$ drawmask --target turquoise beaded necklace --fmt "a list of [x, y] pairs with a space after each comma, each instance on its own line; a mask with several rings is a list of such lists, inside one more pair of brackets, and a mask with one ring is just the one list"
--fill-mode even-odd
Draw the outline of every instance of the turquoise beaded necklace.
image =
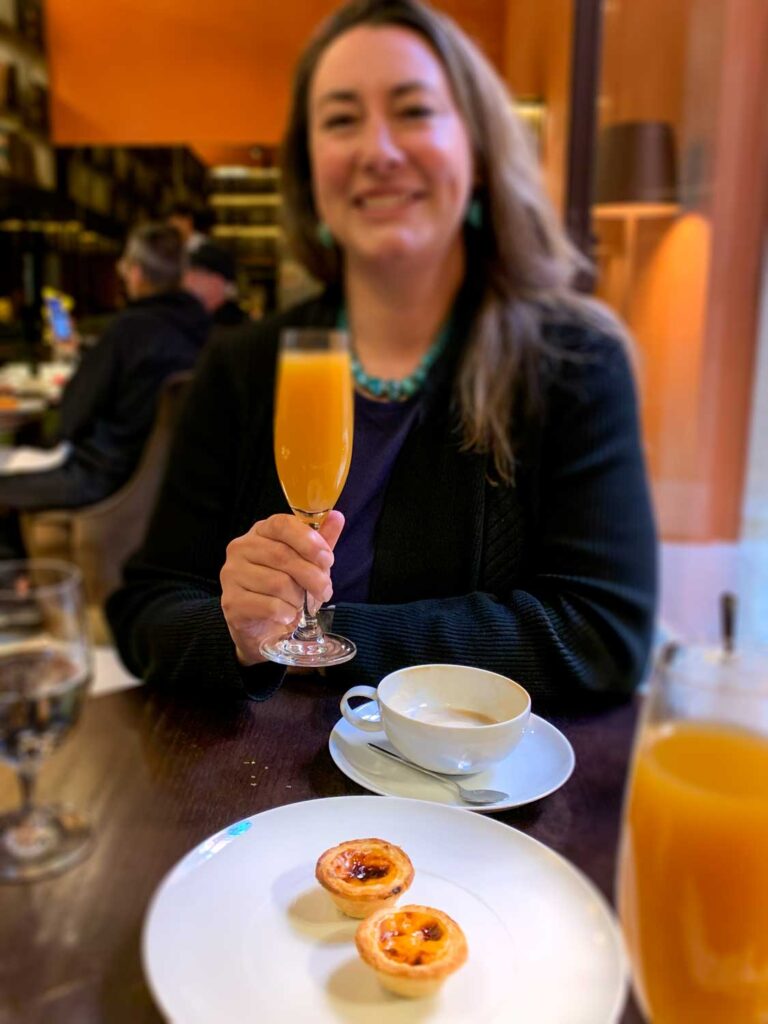
[[[372, 376], [365, 372], [354, 350], [351, 353], [351, 369], [353, 378], [358, 388], [376, 397], [394, 401], [403, 401], [411, 397], [419, 391], [425, 382], [431, 368], [446, 348], [450, 334], [450, 320], [441, 329], [435, 341], [426, 353], [413, 373], [400, 380], [384, 379]], [[348, 330], [348, 320], [346, 309], [341, 307], [337, 319], [337, 327], [341, 330]]]

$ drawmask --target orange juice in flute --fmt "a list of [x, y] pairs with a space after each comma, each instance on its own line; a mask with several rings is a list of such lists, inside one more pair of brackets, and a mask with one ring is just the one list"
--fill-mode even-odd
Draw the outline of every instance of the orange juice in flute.
[[[346, 480], [351, 459], [353, 432], [354, 404], [350, 356], [347, 336], [343, 331], [309, 328], [282, 331], [277, 372], [274, 425], [274, 449], [277, 472], [287, 500], [293, 512], [311, 528], [317, 529], [337, 501]], [[262, 643], [261, 650], [265, 657], [283, 664], [311, 667], [339, 664], [353, 658], [357, 650], [352, 642], [335, 634], [324, 634], [305, 596], [303, 613], [295, 630], [281, 637], [269, 638]]]
[[626, 804], [618, 876], [618, 902], [639, 999], [653, 1024], [694, 1021], [698, 1024], [755, 1024], [768, 1020], [768, 654], [753, 652], [730, 653], [701, 649], [676, 652], [660, 670], [637, 742]]
[[284, 493], [294, 513], [311, 524], [320, 524], [337, 500], [345, 483], [351, 459], [353, 427], [353, 403], [349, 352], [342, 350], [326, 351], [284, 351], [280, 360], [274, 430], [275, 434], [274, 450], [278, 474]]

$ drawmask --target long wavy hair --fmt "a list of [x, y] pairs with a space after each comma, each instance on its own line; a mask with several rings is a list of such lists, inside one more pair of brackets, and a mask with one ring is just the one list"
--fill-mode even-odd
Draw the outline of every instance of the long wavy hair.
[[481, 52], [451, 19], [417, 0], [351, 0], [324, 22], [308, 44], [296, 68], [289, 119], [281, 150], [283, 213], [288, 244], [298, 260], [319, 280], [331, 285], [340, 281], [344, 265], [339, 250], [319, 244], [318, 217], [314, 204], [309, 146], [309, 97], [314, 72], [324, 51], [338, 37], [357, 25], [405, 27], [422, 37], [441, 61], [470, 138], [477, 184], [473, 196], [481, 205], [481, 227], [473, 230], [473, 273], [479, 273], [484, 289], [455, 381], [455, 394], [465, 448], [490, 453], [497, 477], [508, 483], [514, 479], [516, 441], [540, 410], [542, 395], [542, 359], [558, 356], [544, 338], [545, 322], [572, 318], [624, 339], [621, 325], [601, 304], [576, 292], [571, 283], [586, 262], [566, 236], [543, 189], [540, 172], [527, 131], [514, 109], [509, 91]]

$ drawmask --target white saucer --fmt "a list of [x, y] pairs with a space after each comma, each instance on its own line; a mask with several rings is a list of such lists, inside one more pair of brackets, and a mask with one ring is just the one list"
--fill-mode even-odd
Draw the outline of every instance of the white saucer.
[[[329, 737], [329, 750], [334, 762], [346, 776], [366, 789], [377, 794], [426, 800], [473, 810], [492, 812], [523, 805], [544, 797], [561, 787], [570, 776], [575, 764], [575, 755], [568, 740], [557, 728], [538, 716], [531, 715], [520, 743], [507, 758], [486, 772], [455, 778], [459, 782], [471, 788], [495, 789], [508, 793], [508, 799], [480, 807], [465, 804], [454, 788], [395, 762], [369, 749], [367, 744], [372, 743], [394, 750], [383, 732], [364, 732], [353, 727], [342, 718], [336, 724]], [[358, 709], [364, 714], [375, 711], [374, 703], [370, 702]]]

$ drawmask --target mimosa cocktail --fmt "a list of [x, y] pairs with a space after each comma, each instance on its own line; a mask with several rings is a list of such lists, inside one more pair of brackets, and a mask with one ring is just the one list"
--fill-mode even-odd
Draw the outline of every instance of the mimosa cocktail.
[[[319, 529], [340, 495], [348, 474], [352, 451], [354, 403], [350, 356], [347, 335], [341, 331], [308, 328], [284, 330], [281, 335], [275, 395], [274, 448], [276, 467], [283, 491], [294, 514], [313, 529]], [[350, 660], [356, 653], [355, 645], [344, 637], [323, 633], [306, 595], [298, 624], [291, 634], [264, 640], [259, 648], [265, 657], [282, 664], [310, 667], [334, 665]]]
[[351, 458], [353, 429], [353, 399], [349, 351], [342, 350], [315, 351], [290, 350], [282, 353], [278, 370], [274, 432], [275, 459], [279, 478], [289, 504], [295, 513], [309, 522], [320, 523], [337, 501], [346, 480]]
[[[685, 702], [679, 697], [665, 701], [667, 719], [648, 722], [639, 737], [627, 801], [618, 879], [618, 902], [639, 996], [653, 1024], [720, 1024], [725, 1021], [754, 1024], [768, 1020], [768, 735], [761, 733], [768, 696], [758, 685], [753, 693], [720, 693], [726, 715], [719, 716], [714, 692], [696, 694], [702, 716], [687, 720], [676, 716]], [[738, 721], [746, 705], [754, 705], [743, 728]]]

